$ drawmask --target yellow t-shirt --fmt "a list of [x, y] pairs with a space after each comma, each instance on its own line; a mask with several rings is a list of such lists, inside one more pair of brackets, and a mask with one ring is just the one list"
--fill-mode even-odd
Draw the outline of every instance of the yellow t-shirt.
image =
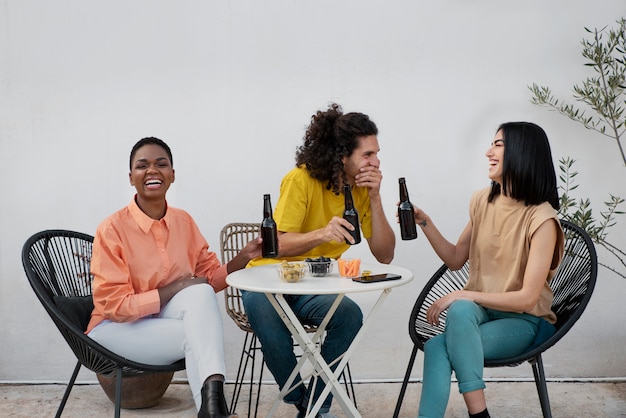
[[[311, 177], [304, 166], [293, 169], [285, 175], [281, 183], [280, 194], [273, 216], [276, 223], [278, 231], [304, 233], [325, 227], [333, 216], [342, 216], [344, 209], [344, 194], [335, 195], [331, 190], [326, 189], [326, 184]], [[358, 213], [363, 237], [368, 238], [372, 237], [371, 209], [367, 188], [355, 186], [352, 190], [354, 205]], [[324, 243], [297, 257], [285, 257], [289, 262], [322, 256], [338, 259], [350, 246], [344, 242], [328, 242]], [[279, 262], [278, 259], [256, 258], [249, 262], [248, 267]]]
[[[469, 278], [465, 288], [469, 290], [496, 293], [518, 290], [522, 288], [525, 269], [528, 261], [531, 240], [534, 233], [546, 220], [554, 219], [560, 227], [557, 213], [547, 201], [539, 205], [526, 206], [523, 202], [500, 198], [496, 196], [492, 202], [488, 203], [489, 187], [473, 193], [470, 203], [470, 219], [472, 223], [471, 241], [469, 259]], [[562, 258], [564, 249], [564, 236], [562, 232], [557, 237], [549, 273], [539, 300], [535, 307], [526, 313], [541, 317], [552, 323], [556, 323], [556, 316], [551, 310], [553, 294], [549, 284]]]

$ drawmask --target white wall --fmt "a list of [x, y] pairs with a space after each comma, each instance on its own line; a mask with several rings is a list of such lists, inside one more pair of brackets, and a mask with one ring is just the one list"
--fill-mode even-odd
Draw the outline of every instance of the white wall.
[[[61, 228], [92, 233], [104, 217], [128, 203], [134, 193], [127, 180], [129, 148], [143, 136], [159, 136], [173, 147], [177, 179], [169, 194], [169, 204], [187, 209], [196, 219], [210, 243], [217, 244], [220, 227], [229, 221], [260, 221], [264, 192], [277, 198], [280, 179], [294, 164], [294, 152], [313, 113], [335, 100], [347, 110], [368, 113], [380, 128], [384, 207], [393, 223], [398, 177], [406, 177], [413, 202], [427, 210], [450, 239], [455, 240], [466, 221], [470, 192], [488, 184], [485, 151], [499, 122], [530, 119], [544, 127], [552, 141], [554, 160], [567, 156], [577, 159], [580, 197], [590, 197], [599, 211], [610, 193], [626, 196], [623, 168], [615, 144], [548, 110], [530, 104], [529, 83], [550, 85], [558, 96], [570, 98], [571, 87], [587, 75], [579, 49], [586, 27], [612, 26], [626, 11], [624, 0], [430, 1], [175, 1], [0, 0], [0, 165], [3, 170], [0, 213], [0, 381], [67, 381], [75, 360], [32, 293], [19, 262], [22, 243], [40, 229]], [[581, 321], [562, 342], [545, 354], [548, 377], [626, 377], [622, 348], [626, 343], [622, 325], [626, 281], [601, 269], [595, 296]], [[394, 263], [413, 269], [416, 279], [409, 285], [393, 292], [351, 364], [356, 380], [401, 379], [411, 348], [407, 327], [409, 310], [422, 286], [440, 263], [422, 235], [416, 241], [398, 241]], [[243, 335], [224, 314], [229, 379], [234, 376]], [[529, 366], [487, 371], [488, 376], [529, 377]], [[614, 243], [625, 249], [625, 218], [612, 233]], [[358, 296], [364, 310], [373, 303], [369, 296]], [[349, 251], [368, 257], [364, 245]], [[421, 377], [421, 355], [412, 376]], [[83, 372], [78, 379], [93, 380], [93, 374]]]

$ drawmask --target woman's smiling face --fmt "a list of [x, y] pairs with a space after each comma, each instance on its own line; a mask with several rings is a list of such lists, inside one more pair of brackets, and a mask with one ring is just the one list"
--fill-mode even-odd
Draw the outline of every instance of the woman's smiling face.
[[488, 158], [489, 166], [488, 177], [492, 180], [500, 184], [502, 183], [503, 173], [504, 152], [505, 144], [503, 131], [499, 130], [496, 134], [493, 141], [485, 154]]
[[154, 144], [147, 144], [137, 149], [131, 164], [131, 170], [129, 174], [130, 184], [136, 188], [139, 199], [145, 200], [164, 199], [167, 191], [175, 179], [175, 172], [167, 153], [161, 146]]

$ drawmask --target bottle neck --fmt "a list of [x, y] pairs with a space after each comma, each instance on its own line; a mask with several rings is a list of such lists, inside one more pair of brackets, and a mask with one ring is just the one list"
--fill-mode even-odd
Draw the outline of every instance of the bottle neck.
[[405, 182], [401, 182], [399, 183], [400, 201], [409, 201], [409, 197], [407, 187]]
[[263, 217], [266, 218], [271, 218], [272, 216], [272, 209], [271, 202], [268, 197], [264, 199]]
[[352, 209], [354, 205], [353, 203], [353, 199], [350, 186], [344, 186], [344, 197], [345, 205], [346, 209]]

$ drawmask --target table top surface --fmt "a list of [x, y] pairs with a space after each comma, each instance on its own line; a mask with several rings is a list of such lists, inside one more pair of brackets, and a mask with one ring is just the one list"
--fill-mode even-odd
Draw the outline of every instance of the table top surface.
[[299, 282], [289, 283], [280, 279], [277, 271], [276, 264], [263, 265], [239, 270], [229, 274], [226, 280], [229, 285], [244, 290], [264, 293], [287, 294], [332, 294], [364, 292], [388, 289], [406, 284], [413, 279], [413, 273], [409, 270], [398, 266], [366, 262], [361, 262], [361, 270], [370, 270], [371, 274], [386, 273], [393, 273], [401, 275], [401, 279], [369, 283], [359, 283], [347, 278], [340, 277], [337, 271], [337, 265], [333, 266], [333, 271], [326, 277], [313, 277], [308, 271]]

